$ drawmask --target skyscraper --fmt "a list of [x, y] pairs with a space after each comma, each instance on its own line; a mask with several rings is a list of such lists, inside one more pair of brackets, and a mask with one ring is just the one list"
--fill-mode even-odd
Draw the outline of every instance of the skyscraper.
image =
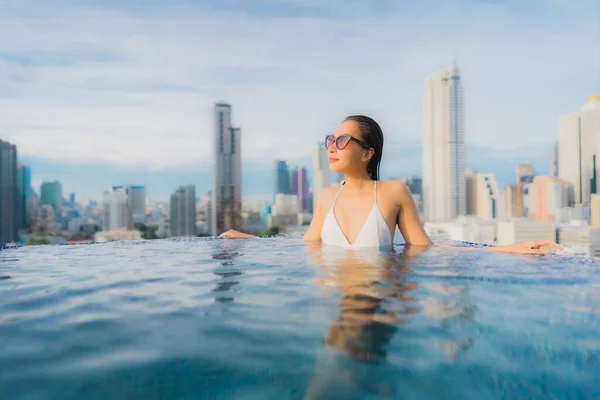
[[4, 141], [0, 140], [0, 246], [15, 240], [17, 236], [17, 151], [16, 146]]
[[476, 216], [485, 220], [491, 220], [499, 218], [500, 211], [499, 202], [499, 193], [494, 174], [475, 173], [475, 171], [467, 169], [466, 175], [467, 197], [467, 214]]
[[186, 186], [180, 186], [170, 198], [170, 222], [171, 236], [196, 236], [196, 221], [195, 198], [195, 185], [188, 185]]
[[62, 211], [63, 200], [62, 193], [62, 188], [61, 183], [57, 181], [51, 182], [43, 182], [41, 186], [40, 201], [40, 205], [51, 205], [55, 212], [56, 218]]
[[117, 186], [113, 186], [113, 190], [123, 190], [127, 197], [127, 203], [128, 209], [131, 215], [131, 221], [133, 224], [146, 222], [146, 192], [144, 186], [136, 185], [121, 185]]
[[280, 160], [275, 160], [275, 187], [274, 194], [282, 193], [283, 194], [289, 194], [291, 186], [290, 181], [290, 172], [286, 161]]
[[524, 162], [517, 166], [516, 177], [516, 184], [527, 184], [532, 183], [535, 175], [535, 172], [532, 164], [528, 162]]
[[17, 163], [17, 199], [16, 206], [17, 208], [16, 213], [17, 217], [16, 218], [17, 230], [28, 229], [31, 227], [32, 206], [31, 169], [27, 166]]
[[324, 142], [319, 142], [313, 152], [313, 194], [313, 211], [319, 203], [322, 189], [331, 185], [331, 172], [329, 168], [327, 157], [327, 150], [325, 147]]
[[125, 190], [121, 187], [117, 187], [104, 193], [103, 206], [103, 229], [106, 231], [117, 229], [133, 229], [132, 215], [128, 203], [128, 197]]
[[230, 229], [240, 230], [242, 225], [241, 206], [242, 202], [241, 195], [241, 150], [240, 129], [232, 127], [231, 114], [231, 105], [224, 103], [216, 103], [214, 111], [215, 134], [214, 139], [215, 158], [212, 197], [212, 221], [211, 234], [215, 236]]
[[202, 233], [211, 233], [212, 231], [212, 220], [213, 216], [212, 207], [213, 196], [211, 191], [209, 191], [206, 195], [206, 197], [204, 201], [203, 208], [205, 217], [205, 221], [206, 227], [204, 232]]
[[308, 178], [307, 169], [303, 167], [297, 167], [293, 170], [292, 177], [293, 175], [292, 193], [296, 195], [298, 199], [297, 204], [299, 213], [309, 213], [309, 195]]
[[429, 75], [425, 80], [425, 91], [423, 101], [423, 188], [424, 216], [426, 221], [444, 221], [466, 214], [466, 186], [464, 169], [464, 116], [463, 93], [460, 70], [455, 64], [453, 67]]
[[590, 204], [591, 194], [598, 193], [600, 188], [598, 177], [600, 166], [600, 145], [598, 141], [598, 135], [600, 131], [600, 96], [589, 97], [579, 111], [562, 116], [559, 120], [558, 169], [558, 176], [574, 186], [574, 204]]
[[39, 210], [38, 220], [36, 224], [35, 230], [35, 234], [42, 237], [53, 234], [57, 231], [56, 217], [54, 213], [54, 208], [50, 205], [42, 205]]

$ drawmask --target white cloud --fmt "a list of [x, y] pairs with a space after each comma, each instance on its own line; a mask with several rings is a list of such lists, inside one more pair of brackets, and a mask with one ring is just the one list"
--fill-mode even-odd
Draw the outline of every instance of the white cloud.
[[[212, 105], [217, 99], [232, 102], [234, 123], [242, 127], [244, 159], [271, 163], [274, 158], [294, 160], [310, 155], [315, 141], [331, 130], [348, 113], [371, 113], [384, 126], [389, 151], [420, 139], [421, 97], [424, 76], [451, 63], [455, 53], [462, 68], [466, 97], [467, 140], [472, 144], [503, 149], [535, 145], [545, 146], [556, 139], [558, 115], [577, 109], [587, 95], [598, 89], [598, 31], [586, 2], [575, 8], [572, 3], [538, 0], [525, 10], [460, 1], [399, 7], [390, 2], [379, 12], [356, 2], [338, 9], [311, 3], [313, 12], [295, 18], [226, 10], [174, 5], [150, 12], [75, 6], [56, 7], [52, 12], [13, 11], [0, 14], [0, 35], [13, 39], [0, 41], [0, 96], [0, 136], [19, 145], [19, 153], [68, 162], [101, 161], [119, 165], [161, 169], [211, 161]], [[314, 16], [315, 9], [330, 17]]]

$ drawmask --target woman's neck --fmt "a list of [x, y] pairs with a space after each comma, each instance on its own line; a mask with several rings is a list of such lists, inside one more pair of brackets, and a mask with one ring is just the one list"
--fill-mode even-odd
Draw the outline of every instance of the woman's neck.
[[365, 171], [365, 174], [355, 175], [344, 175], [344, 185], [347, 189], [346, 190], [348, 191], [360, 193], [366, 186], [371, 187], [372, 185], [372, 180]]

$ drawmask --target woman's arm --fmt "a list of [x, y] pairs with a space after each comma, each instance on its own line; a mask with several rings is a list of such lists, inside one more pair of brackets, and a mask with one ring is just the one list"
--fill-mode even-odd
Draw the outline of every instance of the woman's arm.
[[[399, 229], [407, 243], [416, 246], [425, 246], [433, 244], [427, 235], [419, 218], [417, 209], [409, 189], [403, 182], [399, 181], [396, 188], [397, 194], [397, 198], [400, 202], [400, 210], [397, 222]], [[545, 254], [555, 249], [562, 249], [559, 245], [551, 241], [531, 241], [527, 242], [523, 242], [510, 245], [503, 245], [481, 248], [485, 250], [496, 252], [530, 254]]]
[[257, 238], [257, 236], [250, 234], [245, 233], [231, 229], [225, 232], [218, 236], [221, 238], [234, 239], [250, 239]]
[[418, 211], [410, 191], [404, 182], [399, 181], [395, 183], [395, 197], [399, 203], [400, 210], [397, 219], [397, 224], [399, 229], [407, 244], [417, 246], [428, 246], [432, 244], [432, 242], [426, 233], [418, 215]]
[[[327, 188], [322, 191], [321, 196], [322, 198], [314, 211], [313, 217], [310, 225], [303, 237], [303, 240], [307, 242], [315, 242], [321, 240], [321, 230], [323, 225], [324, 219], [323, 203], [329, 198], [330, 193]], [[259, 238], [257, 236], [233, 230], [229, 230], [220, 235], [221, 238], [236, 239], [248, 239]]]
[[323, 225], [324, 221], [324, 217], [323, 198], [326, 190], [323, 190], [321, 195], [322, 197], [313, 213], [313, 216], [310, 225], [303, 237], [304, 242], [314, 242], [321, 241], [321, 232]]

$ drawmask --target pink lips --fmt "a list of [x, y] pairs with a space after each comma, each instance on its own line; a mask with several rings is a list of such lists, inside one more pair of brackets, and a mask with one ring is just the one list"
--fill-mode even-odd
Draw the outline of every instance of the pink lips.
[[339, 160], [336, 158], [329, 157], [328, 159], [330, 163], [336, 162]]

